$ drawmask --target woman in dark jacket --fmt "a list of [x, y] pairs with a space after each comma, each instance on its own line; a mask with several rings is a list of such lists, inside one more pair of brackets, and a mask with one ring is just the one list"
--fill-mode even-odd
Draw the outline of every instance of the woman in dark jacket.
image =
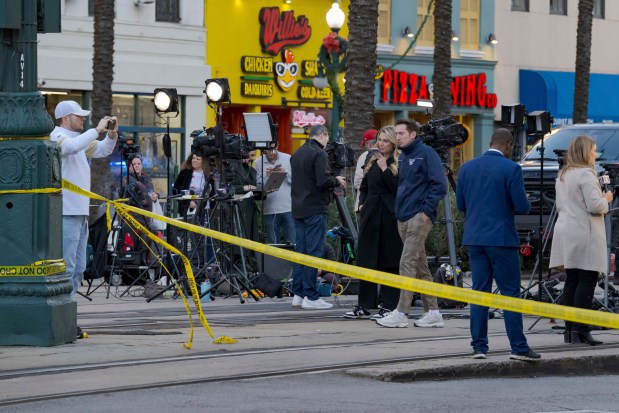
[[[395, 274], [399, 273], [399, 263], [403, 247], [402, 241], [399, 235], [394, 211], [394, 207], [398, 181], [398, 166], [397, 161], [399, 154], [397, 147], [395, 128], [391, 126], [385, 126], [379, 132], [376, 147], [379, 151], [370, 152], [367, 163], [364, 169], [364, 177], [360, 187], [360, 221], [357, 257], [357, 265], [366, 268], [379, 270]], [[387, 286], [381, 285], [380, 290], [380, 295], [382, 299], [382, 306], [378, 314], [372, 315], [368, 310], [378, 308], [378, 284], [360, 280], [359, 285], [358, 305], [344, 315], [345, 318], [369, 318], [376, 319], [381, 318], [397, 307], [400, 294], [399, 289]]]
[[[194, 195], [200, 197], [204, 196], [207, 197], [212, 195], [212, 193], [203, 193], [205, 188], [207, 191], [213, 192], [212, 184], [209, 189], [210, 171], [209, 164], [202, 157], [191, 153], [183, 163], [173, 186], [173, 195], [180, 195], [182, 190], [189, 190]], [[179, 212], [184, 217], [188, 207], [192, 210], [199, 206], [200, 200], [193, 200], [189, 201], [179, 201]]]

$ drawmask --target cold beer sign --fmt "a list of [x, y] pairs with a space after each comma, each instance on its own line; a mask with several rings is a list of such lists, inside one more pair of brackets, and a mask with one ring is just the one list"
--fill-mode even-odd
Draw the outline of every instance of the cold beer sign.
[[[409, 105], [416, 105], [418, 99], [429, 99], [430, 95], [426, 76], [394, 70], [386, 70], [383, 75], [382, 80], [382, 85], [381, 102], [386, 103]], [[495, 108], [497, 104], [497, 98], [496, 94], [487, 92], [486, 82], [487, 78], [485, 73], [481, 73], [455, 77], [451, 83], [452, 105], [457, 106], [468, 107]]]

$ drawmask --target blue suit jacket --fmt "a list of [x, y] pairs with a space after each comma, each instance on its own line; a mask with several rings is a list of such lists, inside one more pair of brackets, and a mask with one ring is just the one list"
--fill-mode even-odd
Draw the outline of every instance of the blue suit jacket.
[[522, 171], [520, 166], [496, 151], [488, 151], [481, 156], [465, 163], [461, 168], [458, 174], [457, 191], [457, 208], [466, 214], [464, 235], [462, 245], [514, 247], [519, 247], [519, 240], [514, 221], [514, 213], [527, 214], [531, 206], [526, 196]]

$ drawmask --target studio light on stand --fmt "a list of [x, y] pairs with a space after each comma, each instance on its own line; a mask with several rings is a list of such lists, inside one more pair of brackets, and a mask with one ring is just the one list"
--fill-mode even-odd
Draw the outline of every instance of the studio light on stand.
[[542, 298], [543, 274], [542, 268], [543, 256], [543, 248], [544, 238], [550, 235], [545, 233], [543, 220], [544, 200], [544, 161], [545, 157], [544, 136], [551, 132], [553, 119], [549, 111], [536, 111], [531, 113], [527, 117], [527, 133], [534, 135], [540, 139], [540, 143], [537, 149], [540, 155], [539, 209], [538, 245], [538, 299], [540, 302]]
[[228, 79], [226, 78], [214, 78], [205, 80], [205, 93], [207, 97], [207, 103], [210, 107], [215, 109], [216, 115], [216, 124], [219, 124], [222, 113], [221, 104], [231, 104], [231, 94]]
[[521, 104], [517, 104], [503, 105], [501, 107], [501, 125], [512, 129], [513, 133], [515, 146], [512, 155], [512, 160], [519, 162], [526, 153], [526, 131], [524, 127], [527, 113], [525, 106]]
[[[175, 113], [174, 117], [177, 117], [179, 113], [178, 108], [178, 99], [177, 90], [174, 88], [156, 88], [154, 91], [153, 101], [157, 115], [166, 122], [166, 132], [163, 137], [162, 142], [163, 150], [167, 160], [166, 174], [167, 176], [167, 196], [171, 196], [170, 165], [170, 159], [172, 155], [171, 150], [170, 125], [170, 114]], [[166, 202], [167, 208], [166, 213], [169, 215], [170, 204]]]

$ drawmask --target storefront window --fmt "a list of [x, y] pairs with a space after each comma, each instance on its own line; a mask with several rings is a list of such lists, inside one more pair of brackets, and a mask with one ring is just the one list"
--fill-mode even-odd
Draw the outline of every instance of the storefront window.
[[378, 16], [378, 31], [377, 36], [379, 44], [390, 44], [390, 0], [380, 0], [378, 8], [379, 15]]
[[[433, 3], [430, 13], [426, 22], [420, 34], [416, 44], [418, 46], [428, 46], [432, 47], [434, 44], [434, 18], [433, 14], [434, 10], [434, 5]], [[420, 27], [426, 17], [428, 13], [428, 5], [431, 0], [418, 0], [417, 19], [417, 26], [415, 27]]]
[[461, 48], [467, 50], [480, 50], [480, 45], [479, 41], [480, 39], [479, 31], [480, 13], [480, 0], [461, 0], [460, 7], [460, 16], [461, 34], [460, 36]]

